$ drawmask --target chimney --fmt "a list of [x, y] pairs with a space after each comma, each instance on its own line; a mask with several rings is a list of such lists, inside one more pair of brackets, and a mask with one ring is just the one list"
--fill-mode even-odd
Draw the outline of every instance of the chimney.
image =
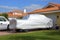
[[26, 13], [26, 9], [24, 9], [24, 13]]

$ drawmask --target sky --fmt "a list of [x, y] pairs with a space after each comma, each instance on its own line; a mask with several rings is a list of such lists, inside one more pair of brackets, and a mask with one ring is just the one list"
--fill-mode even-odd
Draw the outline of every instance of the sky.
[[48, 4], [49, 2], [58, 3], [60, 4], [60, 0], [0, 0], [0, 12], [11, 11], [9, 10], [19, 9], [20, 10], [27, 9], [27, 11], [31, 11], [42, 8]]

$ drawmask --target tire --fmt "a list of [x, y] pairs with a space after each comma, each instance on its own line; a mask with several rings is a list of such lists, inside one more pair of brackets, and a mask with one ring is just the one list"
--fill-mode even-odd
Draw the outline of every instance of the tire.
[[7, 31], [10, 31], [9, 26], [8, 24], [7, 29]]
[[55, 30], [58, 30], [59, 28], [59, 26], [56, 26], [51, 29]]
[[58, 30], [59, 28], [59, 26], [56, 26], [55, 29]]

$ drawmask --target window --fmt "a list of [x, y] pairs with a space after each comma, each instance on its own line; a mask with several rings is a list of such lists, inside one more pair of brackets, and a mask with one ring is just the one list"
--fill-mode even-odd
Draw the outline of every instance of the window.
[[28, 16], [25, 16], [21, 19], [27, 20], [28, 19], [30, 15], [26, 15]]
[[0, 18], [0, 21], [7, 21], [3, 18]]
[[59, 16], [56, 17], [59, 18]]

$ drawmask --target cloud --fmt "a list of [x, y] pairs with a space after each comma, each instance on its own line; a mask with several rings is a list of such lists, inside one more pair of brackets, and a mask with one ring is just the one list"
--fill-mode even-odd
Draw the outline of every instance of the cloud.
[[17, 7], [15, 7], [3, 6], [0, 5], [0, 8], [9, 9], [20, 9]]
[[29, 11], [31, 11], [42, 8], [42, 5], [34, 4], [32, 4], [32, 5], [24, 7], [25, 8]]

